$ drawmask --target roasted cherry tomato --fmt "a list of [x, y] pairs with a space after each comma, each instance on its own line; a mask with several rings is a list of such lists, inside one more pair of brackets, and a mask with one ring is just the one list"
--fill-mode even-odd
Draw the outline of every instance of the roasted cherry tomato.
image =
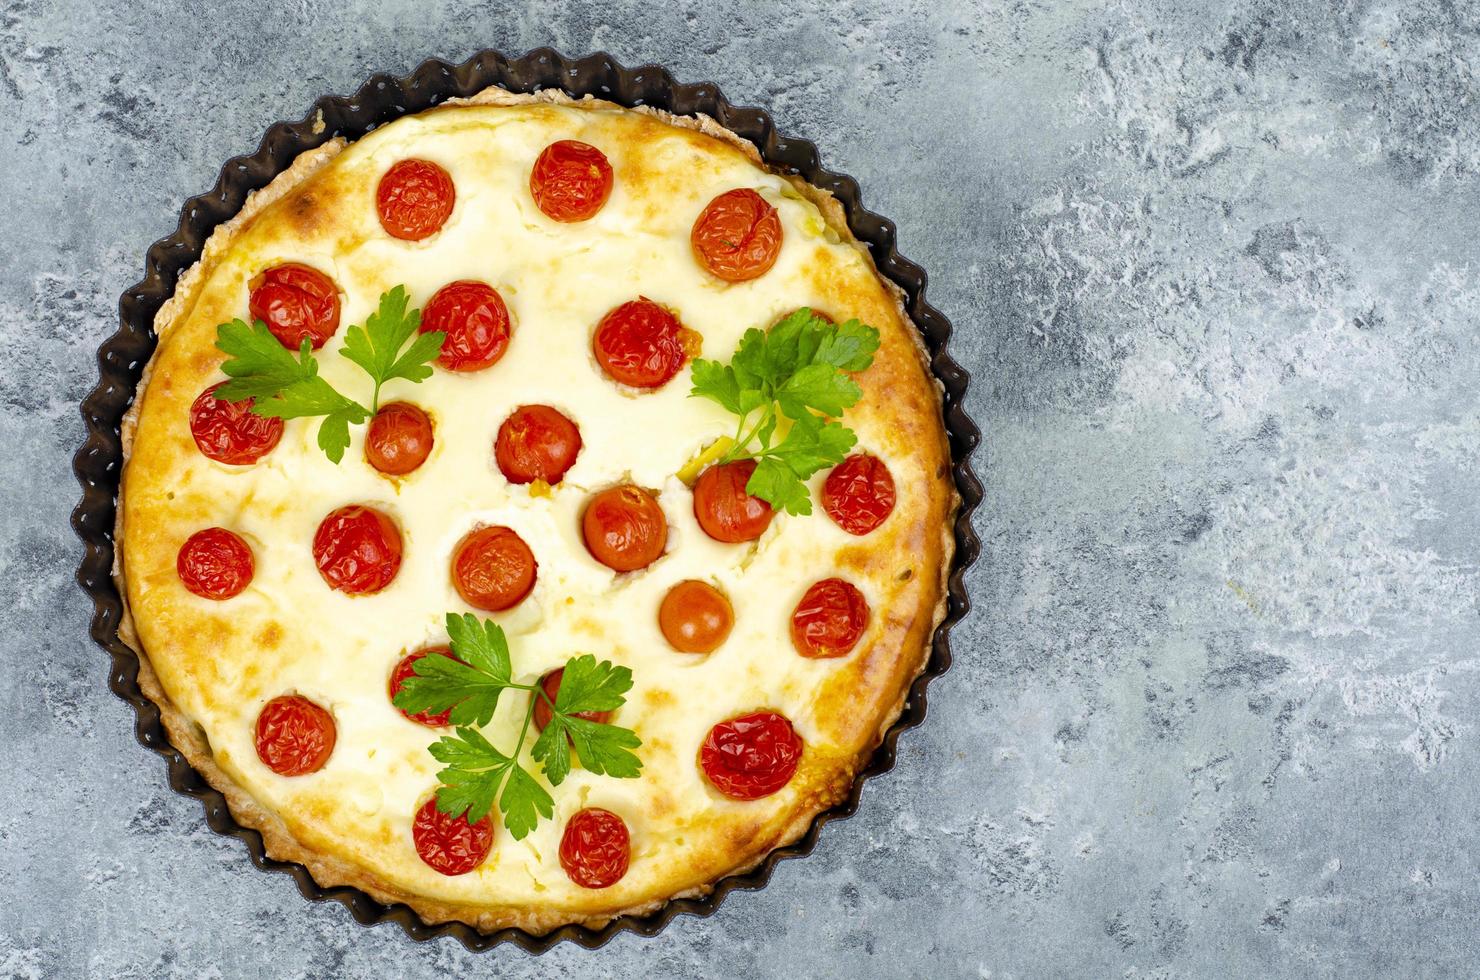
[[582, 516], [582, 532], [588, 550], [597, 561], [618, 572], [628, 572], [647, 567], [662, 555], [667, 539], [666, 517], [654, 497], [646, 491], [633, 485], [624, 485], [603, 490], [590, 500]]
[[[390, 676], [388, 688], [389, 697], [393, 702], [404, 683], [415, 674], [414, 665], [425, 656], [434, 654], [454, 659], [449, 647], [438, 646], [415, 651], [402, 658], [397, 664]], [[428, 727], [444, 727], [450, 723], [451, 708], [435, 715], [425, 712], [409, 713], [403, 709], [397, 708], [409, 720]]]
[[730, 602], [722, 592], [710, 584], [697, 580], [686, 580], [678, 583], [669, 590], [660, 604], [659, 615], [660, 629], [671, 646], [678, 652], [708, 654], [725, 642], [733, 627], [734, 615]]
[[272, 699], [263, 707], [257, 719], [255, 741], [257, 754], [262, 762], [275, 773], [285, 776], [300, 776], [318, 771], [327, 763], [336, 743], [336, 726], [332, 715], [323, 707], [300, 695], [284, 695]]
[[713, 466], [703, 471], [693, 489], [693, 507], [695, 516], [703, 530], [713, 539], [728, 543], [738, 543], [758, 539], [769, 526], [774, 514], [769, 503], [746, 492], [745, 488], [756, 466], [754, 460], [742, 460]]
[[329, 586], [348, 595], [366, 595], [381, 591], [391, 583], [400, 568], [403, 550], [400, 532], [394, 521], [380, 510], [360, 505], [351, 505], [334, 510], [321, 521], [313, 542], [313, 551], [319, 572]]
[[893, 510], [896, 500], [895, 486], [887, 465], [877, 457], [867, 454], [853, 454], [832, 469], [824, 483], [822, 498], [824, 509], [839, 527], [853, 535], [866, 535], [880, 526]]
[[422, 309], [419, 330], [423, 333], [440, 331], [446, 334], [438, 363], [450, 370], [462, 372], [476, 371], [492, 366], [502, 357], [510, 341], [511, 323], [507, 307], [498, 292], [486, 283], [472, 280], [460, 280], [441, 287]]
[[831, 658], [846, 655], [858, 641], [868, 624], [869, 606], [857, 588], [842, 579], [831, 578], [814, 583], [805, 593], [792, 615], [791, 634], [794, 646], [798, 653], [807, 658]]
[[[540, 684], [546, 697], [554, 703], [557, 699], [564, 668], [559, 668], [548, 673], [541, 678]], [[537, 695], [533, 695], [536, 699], [534, 705], [533, 720], [537, 729], [542, 732], [553, 716], [548, 702]], [[573, 717], [600, 723], [608, 723], [613, 715], [611, 711], [576, 712]]]
[[625, 822], [615, 814], [602, 808], [586, 808], [573, 815], [566, 825], [559, 850], [560, 863], [572, 882], [584, 888], [599, 889], [613, 885], [625, 875], [630, 861], [630, 837]]
[[729, 282], [752, 280], [762, 275], [772, 267], [779, 253], [782, 240], [782, 228], [777, 210], [751, 188], [738, 188], [719, 195], [708, 204], [696, 219], [691, 232], [691, 247], [696, 260], [701, 267], [716, 277]]
[[311, 267], [297, 263], [288, 263], [267, 269], [249, 281], [249, 311], [253, 319], [263, 321], [274, 336], [288, 349], [298, 351], [305, 337], [309, 338], [312, 349], [317, 350], [337, 331], [340, 319], [340, 303], [337, 288], [330, 278]]
[[267, 454], [278, 444], [284, 429], [283, 419], [259, 416], [250, 412], [254, 399], [232, 402], [217, 398], [214, 392], [228, 382], [220, 382], [206, 389], [192, 404], [189, 421], [192, 435], [201, 453], [214, 461], [236, 465], [251, 464]]
[[[821, 310], [811, 307], [807, 307], [812, 316], [820, 319], [829, 324], [835, 324], [836, 320], [829, 314]], [[778, 324], [781, 319], [785, 319], [785, 316], [777, 320]], [[803, 308], [798, 308], [795, 312], [799, 312]]]
[[192, 534], [181, 547], [177, 556], [177, 573], [182, 583], [190, 592], [207, 599], [222, 600], [234, 597], [247, 588], [254, 576], [254, 556], [248, 544], [235, 533], [220, 527], [212, 527]]
[[597, 148], [576, 140], [561, 140], [547, 146], [537, 158], [530, 176], [530, 192], [537, 206], [547, 217], [560, 222], [579, 222], [593, 217], [607, 201], [613, 185], [613, 171], [605, 155]]
[[429, 161], [417, 159], [404, 159], [392, 165], [381, 178], [377, 190], [376, 201], [379, 218], [385, 231], [396, 239], [419, 241], [438, 232], [451, 214], [456, 198], [455, 188], [450, 176], [442, 167]]
[[365, 451], [367, 461], [379, 472], [394, 476], [405, 475], [417, 469], [425, 462], [433, 447], [434, 440], [431, 420], [423, 410], [411, 403], [393, 402], [381, 407], [371, 421], [366, 432]]
[[432, 869], [446, 876], [458, 876], [472, 871], [485, 860], [492, 847], [494, 832], [493, 824], [487, 816], [473, 824], [468, 823], [465, 813], [457, 816], [448, 816], [437, 809], [435, 798], [427, 800], [416, 813], [412, 829], [413, 841], [418, 855]]
[[516, 531], [504, 526], [487, 526], [474, 529], [459, 542], [453, 554], [451, 574], [456, 589], [468, 604], [487, 611], [501, 611], [512, 607], [524, 599], [533, 588], [537, 575], [537, 565], [533, 553]]
[[495, 458], [500, 471], [513, 484], [527, 484], [539, 479], [549, 485], [558, 484], [575, 461], [583, 445], [577, 425], [560, 412], [547, 405], [525, 405], [517, 408], [500, 426], [495, 443]]
[[699, 353], [699, 335], [683, 326], [676, 316], [666, 308], [644, 297], [623, 304], [608, 312], [600, 322], [593, 337], [593, 350], [599, 365], [610, 378], [628, 386], [647, 389], [660, 387], [673, 378], [689, 358]]
[[700, 749], [700, 767], [713, 787], [727, 797], [741, 801], [755, 800], [775, 793], [787, 784], [794, 774], [802, 754], [802, 742], [788, 719], [779, 713], [762, 711], [726, 720], [713, 726]]

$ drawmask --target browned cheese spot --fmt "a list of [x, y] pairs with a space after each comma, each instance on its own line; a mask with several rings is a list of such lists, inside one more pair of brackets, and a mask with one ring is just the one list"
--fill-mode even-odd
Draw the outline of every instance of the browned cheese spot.
[[290, 223], [295, 230], [304, 237], [313, 237], [315, 233], [323, 229], [326, 218], [325, 210], [321, 205], [318, 197], [314, 192], [302, 191], [284, 199], [284, 207]]
[[645, 692], [644, 699], [648, 705], [655, 708], [662, 707], [673, 704], [674, 698], [670, 692], [662, 689], [652, 688]]

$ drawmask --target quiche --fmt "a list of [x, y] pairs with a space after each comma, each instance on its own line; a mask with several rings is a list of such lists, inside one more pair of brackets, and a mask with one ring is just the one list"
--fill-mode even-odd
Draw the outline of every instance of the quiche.
[[902, 707], [942, 617], [956, 504], [939, 394], [916, 330], [827, 193], [765, 167], [753, 147], [712, 121], [542, 92], [528, 97], [493, 89], [306, 152], [214, 233], [155, 321], [159, 342], [126, 422], [117, 573], [145, 693], [158, 704], [172, 741], [277, 859], [303, 863], [322, 886], [350, 885], [427, 920], [541, 932], [652, 911], [673, 898], [697, 896], [802, 835], [817, 814], [840, 801]]

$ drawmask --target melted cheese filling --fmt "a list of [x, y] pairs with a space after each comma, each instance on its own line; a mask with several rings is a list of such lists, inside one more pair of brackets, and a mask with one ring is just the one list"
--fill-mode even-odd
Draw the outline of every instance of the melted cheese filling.
[[[788, 634], [790, 614], [805, 588], [823, 576], [846, 574], [870, 600], [876, 630], [882, 584], [840, 572], [833, 556], [853, 540], [823, 514], [814, 477], [812, 517], [779, 516], [756, 545], [727, 545], [710, 540], [694, 521], [691, 492], [673, 475], [711, 440], [734, 434], [736, 419], [708, 401], [690, 398], [687, 369], [659, 391], [637, 394], [605, 378], [591, 354], [591, 334], [603, 313], [641, 294], [668, 306], [703, 337], [703, 356], [728, 360], [742, 333], [804, 305], [827, 306], [811, 273], [822, 253], [871, 296], [883, 293], [865, 257], [827, 232], [819, 213], [779, 178], [680, 132], [630, 148], [613, 143], [622, 113], [543, 108], [539, 112], [466, 109], [403, 119], [352, 144], [308, 184], [356, 188], [361, 201], [334, 210], [335, 232], [294, 241], [249, 227], [216, 269], [200, 295], [233, 297], [245, 317], [248, 279], [267, 265], [297, 260], [327, 272], [342, 290], [342, 324], [363, 323], [386, 288], [404, 283], [417, 307], [450, 280], [479, 278], [500, 290], [515, 323], [508, 351], [494, 368], [460, 376], [439, 369], [426, 383], [390, 382], [381, 399], [414, 401], [435, 420], [435, 448], [422, 468], [396, 482], [364, 462], [361, 426], [341, 465], [330, 463], [315, 444], [318, 420], [289, 421], [279, 447], [253, 467], [227, 467], [196, 454], [177, 465], [178, 483], [129, 491], [163, 495], [246, 537], [255, 552], [256, 575], [247, 592], [223, 605], [189, 596], [170, 567], [129, 567], [137, 608], [164, 594], [178, 617], [228, 615], [245, 627], [208, 656], [183, 657], [149, 647], [170, 698], [202, 726], [220, 765], [307, 844], [350, 858], [406, 891], [454, 902], [589, 908], [594, 899], [618, 909], [674, 881], [701, 881], [725, 870], [704, 830], [717, 817], [746, 807], [760, 822], [795, 805], [798, 783], [753, 804], [728, 801], [710, 789], [695, 761], [698, 747], [715, 722], [763, 707], [790, 717], [811, 754], [843, 753], [814, 722], [812, 695], [844, 661], [811, 661], [794, 654]], [[421, 863], [411, 842], [411, 816], [435, 787], [438, 766], [425, 749], [442, 733], [409, 722], [389, 703], [387, 677], [404, 653], [445, 640], [444, 615], [468, 611], [449, 581], [449, 558], [460, 537], [478, 524], [507, 524], [528, 541], [538, 561], [538, 582], [524, 603], [494, 618], [508, 631], [517, 679], [531, 681], [581, 651], [631, 666], [636, 684], [614, 720], [642, 736], [640, 779], [595, 778], [578, 767], [554, 793], [557, 813], [518, 843], [499, 825], [489, 860], [468, 875], [446, 878]], [[773, 270], [750, 284], [724, 285], [697, 268], [688, 243], [693, 218], [714, 195], [735, 187], [753, 187], [780, 210], [785, 242]], [[328, 589], [315, 568], [310, 542], [322, 517], [348, 502], [377, 506], [399, 522], [405, 561], [393, 585], [375, 596], [351, 598]], [[619, 576], [590, 558], [579, 534], [580, 512], [592, 492], [627, 480], [657, 492], [671, 529], [665, 556], [644, 571]], [[504, 481], [492, 457], [493, 436], [515, 406], [550, 403], [578, 423], [584, 445], [576, 464], [546, 498]], [[528, 192], [529, 167], [544, 146], [558, 138], [581, 138], [605, 150], [617, 174], [612, 196], [596, 218], [559, 225], [537, 211]], [[333, 712], [339, 739], [326, 768], [308, 777], [280, 778], [258, 761], [253, 740], [255, 718], [265, 700], [288, 691], [305, 695]], [[457, 189], [456, 206], [442, 232], [419, 244], [394, 240], [379, 229], [372, 196], [381, 172], [410, 155], [433, 160], [449, 172]], [[569, 882], [556, 855], [565, 820], [583, 806], [602, 806], [623, 816], [632, 834], [632, 859], [627, 878], [598, 896]], [[715, 583], [734, 604], [735, 628], [725, 644], [708, 657], [675, 653], [658, 631], [657, 610], [666, 590], [687, 577]], [[369, 400], [368, 376], [340, 355], [344, 327], [318, 354], [322, 375], [343, 392]], [[486, 734], [500, 747], [513, 746], [526, 702], [511, 691]], [[907, 456], [889, 459], [904, 511], [930, 481]], [[862, 448], [879, 452], [889, 436], [850, 418]], [[189, 428], [186, 417], [151, 418], [139, 424]], [[192, 315], [216, 317], [207, 302]], [[651, 181], [625, 181], [640, 169]]]

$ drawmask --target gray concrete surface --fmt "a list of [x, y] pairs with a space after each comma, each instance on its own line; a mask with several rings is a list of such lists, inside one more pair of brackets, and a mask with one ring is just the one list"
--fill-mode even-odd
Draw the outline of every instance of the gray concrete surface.
[[[831, 976], [1431, 976], [1476, 974], [1480, 524], [1480, 263], [1480, 8], [1441, 0], [1227, 0], [1223, 2], [847, 1], [499, 4], [9, 0], [0, 9], [0, 468], [0, 638], [4, 651], [0, 785], [0, 975], [60, 977]], [[168, 791], [161, 762], [132, 742], [130, 711], [106, 691], [104, 659], [85, 637], [88, 605], [70, 580], [80, 550], [65, 522], [75, 498], [68, 461], [81, 436], [75, 404], [94, 381], [92, 350], [114, 326], [117, 294], [140, 275], [142, 255], [228, 156], [252, 148], [266, 125], [379, 70], [402, 72], [430, 54], [459, 59], [482, 45], [517, 50], [544, 44], [669, 63], [682, 78], [714, 78], [733, 99], [769, 106], [787, 131], [816, 139], [830, 165], [858, 176], [871, 206], [898, 219], [903, 250], [932, 272], [931, 298], [957, 323], [956, 356], [977, 376], [970, 405], [985, 431], [984, 558], [970, 578], [977, 609], [957, 633], [957, 668], [933, 687], [928, 726], [904, 739], [899, 770], [869, 787], [860, 816], [829, 829], [813, 858], [784, 865], [766, 892], [734, 895], [712, 920], [680, 920], [655, 940], [626, 936], [596, 954], [565, 946], [538, 960], [510, 948], [474, 958], [450, 942], [415, 946], [392, 928], [360, 929], [340, 906], [304, 904], [287, 878], [256, 872], [237, 843], [205, 830], [199, 806]]]

